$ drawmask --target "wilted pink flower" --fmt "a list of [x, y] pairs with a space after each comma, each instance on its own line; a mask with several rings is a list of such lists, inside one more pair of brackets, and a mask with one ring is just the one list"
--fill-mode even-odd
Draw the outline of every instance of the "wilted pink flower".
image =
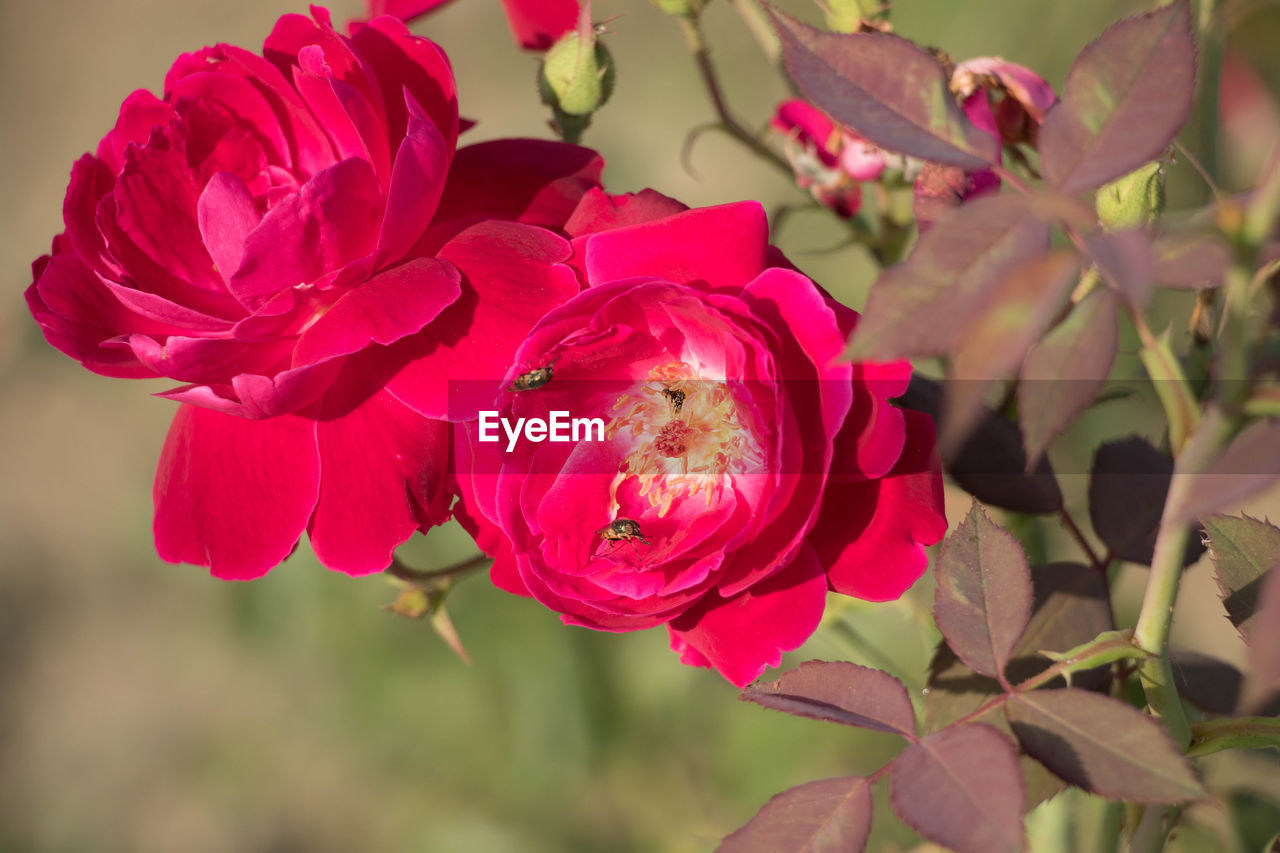
[[[1035, 144], [1037, 132], [1046, 111], [1057, 99], [1048, 83], [1026, 67], [991, 57], [980, 57], [959, 63], [951, 76], [950, 85], [966, 115], [972, 123], [1004, 145]], [[915, 182], [913, 207], [918, 228], [922, 232], [947, 210], [969, 200], [999, 192], [1001, 181], [993, 169], [968, 170], [928, 163]]]
[[519, 347], [491, 409], [510, 424], [518, 418], [600, 418], [600, 440], [486, 442], [484, 421], [458, 425], [457, 448], [463, 519], [495, 560], [492, 578], [502, 588], [538, 599], [571, 624], [615, 632], [667, 625], [673, 648], [688, 665], [713, 666], [735, 684], [744, 685], [810, 636], [820, 621], [828, 589], [873, 601], [897, 598], [926, 568], [924, 548], [946, 532], [931, 420], [887, 402], [904, 391], [911, 371], [908, 363], [850, 365], [838, 358], [857, 319], [768, 247], [766, 217], [755, 202], [692, 211], [653, 193], [614, 198], [593, 190], [566, 227], [574, 243], [574, 262], [589, 287], [541, 319]]
[[1053, 88], [1030, 68], [995, 57], [977, 57], [957, 64], [951, 78], [951, 87], [968, 111], [971, 103], [986, 102], [993, 112], [993, 125], [1003, 143], [1009, 145], [1025, 143], [1035, 146], [1037, 132], [1046, 112], [1057, 100]]
[[858, 211], [861, 201], [861, 182], [877, 180], [886, 168], [886, 160], [883, 153], [852, 132], [835, 123], [822, 111], [802, 99], [792, 99], [779, 104], [770, 126], [786, 136], [784, 151], [795, 172], [798, 187], [809, 190], [816, 199], [842, 216], [852, 216]]
[[512, 139], [455, 151], [458, 117], [453, 78], [444, 52], [391, 17], [377, 18], [348, 39], [333, 31], [326, 10], [313, 8], [314, 20], [293, 14], [280, 18], [259, 55], [223, 44], [180, 57], [166, 77], [163, 99], [141, 90], [126, 98], [114, 129], [74, 166], [64, 205], [66, 230], [36, 264], [27, 303], [50, 343], [97, 373], [120, 377], [166, 377], [186, 384], [162, 395], [182, 403], [166, 441], [155, 482], [156, 547], [164, 559], [206, 565], [220, 578], [260, 576], [288, 555], [305, 529], [321, 562], [351, 574], [385, 569], [396, 544], [448, 516], [446, 378], [457, 369], [501, 371], [537, 316], [578, 291], [566, 240], [535, 225], [561, 225], [600, 173], [600, 159], [586, 148]]

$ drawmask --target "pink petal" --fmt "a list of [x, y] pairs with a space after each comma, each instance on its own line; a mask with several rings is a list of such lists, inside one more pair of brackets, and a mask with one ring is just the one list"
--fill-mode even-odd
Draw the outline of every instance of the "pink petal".
[[743, 688], [760, 675], [766, 667], [780, 665], [782, 652], [796, 649], [811, 636], [818, 626], [825, 606], [826, 584], [822, 567], [812, 549], [806, 546], [798, 552], [795, 561], [774, 576], [727, 600], [710, 594], [692, 608], [671, 621], [669, 627], [673, 648], [687, 664], [714, 666], [729, 682]]
[[967, 60], [957, 65], [955, 73], [969, 72], [975, 74], [989, 74], [996, 77], [1012, 97], [1022, 105], [1037, 124], [1043, 120], [1044, 113], [1058, 100], [1051, 85], [1032, 70], [1024, 66], [995, 57], [980, 57]]
[[381, 97], [387, 113], [386, 122], [391, 140], [398, 140], [406, 134], [408, 115], [405, 108], [406, 91], [420, 105], [432, 124], [440, 129], [450, 152], [455, 148], [459, 129], [459, 124], [455, 82], [448, 58], [438, 46], [429, 40], [412, 35], [400, 21], [384, 15], [356, 31], [351, 38], [351, 45], [362, 61], [367, 63], [381, 88]]
[[384, 202], [376, 177], [368, 161], [352, 158], [341, 162], [319, 173], [304, 185], [299, 193], [284, 200], [269, 211], [245, 242], [243, 261], [229, 283], [232, 292], [241, 303], [252, 309], [263, 305], [279, 292], [300, 284], [310, 283], [372, 252], [375, 246]]
[[450, 160], [450, 146], [441, 132], [406, 91], [405, 103], [409, 118], [407, 132], [396, 153], [378, 247], [381, 257], [388, 261], [403, 257], [425, 232], [434, 215], [443, 190]]
[[648, 188], [633, 194], [609, 194], [601, 188], [592, 188], [583, 197], [580, 203], [564, 226], [565, 233], [573, 238], [588, 234], [620, 228], [660, 219], [688, 210], [688, 206]]
[[854, 138], [847, 138], [840, 152], [840, 167], [854, 181], [876, 181], [888, 166], [884, 152], [871, 144]]
[[547, 50], [562, 36], [576, 27], [579, 14], [578, 0], [502, 0], [513, 37], [522, 48], [541, 51]]
[[552, 228], [562, 228], [588, 189], [600, 186], [604, 163], [600, 155], [590, 149], [565, 143], [530, 139], [502, 139], [459, 148], [451, 166], [447, 184], [435, 220], [486, 218], [509, 219]]
[[146, 90], [140, 89], [134, 91], [122, 102], [115, 127], [102, 138], [97, 149], [97, 157], [104, 162], [112, 173], [118, 173], [124, 164], [124, 150], [131, 144], [145, 144], [150, 137], [154, 128], [166, 126], [175, 116], [172, 106]]
[[448, 263], [437, 259], [419, 258], [377, 275], [349, 291], [303, 333], [294, 352], [293, 365], [298, 366], [357, 352], [372, 343], [388, 345], [423, 329], [461, 295], [459, 271]]
[[98, 228], [96, 218], [97, 208], [103, 198], [109, 195], [115, 184], [115, 174], [104, 161], [86, 154], [73, 165], [70, 179], [63, 205], [63, 215], [66, 226], [66, 235], [76, 253], [94, 271], [106, 277], [114, 277], [120, 274], [119, 265], [109, 255], [104, 237]]
[[924, 572], [929, 562], [924, 547], [940, 540], [946, 532], [941, 471], [934, 442], [933, 422], [927, 415], [904, 410], [907, 440], [901, 457], [891, 473], [881, 480], [860, 481], [852, 477], [835, 477], [828, 485], [819, 519], [808, 539], [826, 568], [830, 587], [838, 592], [872, 602], [898, 599]]
[[357, 576], [381, 571], [391, 564], [393, 551], [419, 528], [445, 521], [448, 503], [444, 487], [448, 467], [450, 426], [446, 422], [425, 419], [401, 405], [384, 391], [378, 391], [348, 411], [332, 412], [327, 405], [317, 428], [321, 462], [320, 494], [308, 532], [316, 556], [326, 567]]
[[216, 270], [224, 281], [229, 281], [239, 268], [243, 255], [245, 241], [261, 219], [249, 189], [239, 177], [220, 171], [207, 183], [198, 201], [198, 222], [204, 245], [215, 265]]
[[449, 380], [466, 379], [472, 384], [485, 383], [491, 399], [512, 362], [515, 350], [542, 315], [578, 293], [579, 285], [572, 271], [561, 263], [569, 254], [567, 242], [546, 230], [516, 223], [494, 221], [472, 226], [444, 246], [439, 256], [455, 265], [463, 274], [462, 295], [419, 335], [405, 343], [399, 354], [412, 359], [387, 387], [400, 400], [424, 416], [443, 419], [471, 419], [475, 411], [450, 411]]
[[[215, 73], [219, 75], [247, 79], [269, 105], [274, 116], [272, 126], [279, 126], [279, 136], [272, 134], [267, 153], [273, 163], [304, 179], [335, 162], [330, 141], [300, 97], [286, 74], [296, 51], [277, 65], [268, 59], [246, 50], [226, 45], [216, 45], [179, 57], [166, 76], [166, 91], [174, 91], [187, 76]], [[301, 16], [285, 15], [277, 23], [277, 27], [286, 26], [287, 21]]]
[[526, 597], [533, 597], [521, 578], [516, 560], [511, 551], [509, 544], [504, 542], [495, 558], [490, 570], [490, 578], [492, 583], [499, 588], [510, 593]]
[[712, 288], [742, 288], [764, 271], [768, 228], [763, 208], [757, 202], [740, 202], [713, 207], [694, 209], [657, 221], [592, 235], [586, 243], [585, 261], [590, 283], [594, 285], [634, 277], [652, 277], [681, 284], [699, 284]]
[[403, 21], [408, 22], [446, 4], [452, 0], [370, 0], [366, 3], [367, 19], [372, 19], [384, 15], [390, 15]]
[[[381, 124], [381, 104], [370, 104], [359, 88], [341, 80], [327, 64], [324, 50], [318, 44], [308, 44], [297, 53], [297, 63], [292, 69], [292, 77], [295, 87], [311, 111], [316, 116], [335, 149], [336, 160], [357, 157], [373, 163], [378, 174], [385, 179], [389, 161], [384, 133], [379, 139], [383, 146], [378, 160], [357, 125], [349, 105], [359, 114], [373, 113]], [[346, 96], [346, 103], [339, 93], [340, 89]]]
[[130, 147], [126, 152], [125, 163], [112, 194], [115, 208], [114, 221], [131, 242], [158, 266], [182, 282], [185, 287], [220, 295], [225, 291], [225, 284], [214, 269], [212, 260], [205, 249], [197, 219], [198, 202], [201, 189], [193, 181], [184, 152], [170, 147], [172, 141], [156, 135], [146, 147]]
[[[233, 73], [223, 73], [217, 64], [207, 65], [202, 69], [171, 80], [167, 86], [166, 96], [187, 129], [183, 131], [188, 147], [187, 154], [192, 165], [202, 164], [212, 155], [207, 145], [227, 138], [232, 156], [243, 156], [246, 149], [258, 149], [267, 162], [283, 165], [291, 162], [288, 140], [278, 114], [256, 80]], [[239, 168], [232, 167], [234, 160], [218, 163], [201, 166], [205, 181], [217, 171], [231, 171], [250, 183], [266, 164], [257, 158]], [[245, 128], [252, 128], [252, 134], [245, 133]]]
[[129, 349], [103, 345], [125, 330], [147, 324], [119, 304], [98, 276], [88, 269], [76, 255], [59, 254], [33, 264], [37, 278], [24, 294], [29, 308], [49, 344], [79, 362], [88, 369], [102, 375], [126, 378], [148, 378], [156, 376], [154, 372], [139, 362]]
[[257, 420], [294, 412], [314, 402], [327, 390], [343, 366], [343, 360], [332, 360], [269, 374], [238, 373], [226, 381], [186, 386], [158, 394], [164, 398], [194, 405], [242, 418]]
[[183, 405], [176, 414], [161, 454], [154, 488], [156, 549], [163, 560], [208, 566], [216, 578], [247, 580], [261, 576], [290, 555], [307, 523], [318, 494], [320, 473], [314, 420], [290, 416], [257, 422]]

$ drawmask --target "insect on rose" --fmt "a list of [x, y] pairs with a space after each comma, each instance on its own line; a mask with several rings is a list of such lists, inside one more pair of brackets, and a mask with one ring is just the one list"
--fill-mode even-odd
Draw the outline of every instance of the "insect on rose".
[[520, 392], [538, 389], [551, 381], [553, 376], [554, 361], [544, 367], [539, 367], [519, 375], [513, 382], [508, 390], [512, 392]]
[[634, 520], [625, 518], [620, 518], [615, 520], [608, 525], [594, 532], [595, 534], [601, 536], [603, 540], [613, 543], [614, 548], [621, 542], [630, 542], [638, 555], [638, 549], [635, 544], [637, 540], [647, 545], [653, 546], [643, 535], [638, 522]]

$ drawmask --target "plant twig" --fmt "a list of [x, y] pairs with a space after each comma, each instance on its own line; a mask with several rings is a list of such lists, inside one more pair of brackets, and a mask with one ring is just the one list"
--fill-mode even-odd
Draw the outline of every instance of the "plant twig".
[[434, 570], [419, 570], [406, 565], [393, 555], [393, 562], [383, 573], [391, 577], [416, 585], [433, 585], [443, 581], [466, 575], [485, 567], [493, 559], [481, 553], [453, 565]]

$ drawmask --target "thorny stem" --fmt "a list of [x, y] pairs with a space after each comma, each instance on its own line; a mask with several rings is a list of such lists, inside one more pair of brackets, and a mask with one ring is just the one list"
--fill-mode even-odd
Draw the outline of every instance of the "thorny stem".
[[1058, 514], [1069, 532], [1084, 552], [1091, 566], [1099, 572], [1105, 572], [1109, 560], [1105, 560], [1099, 556], [1063, 504], [1060, 504], [1057, 509]]
[[393, 556], [393, 562], [383, 573], [389, 576], [416, 585], [431, 585], [443, 580], [459, 577], [480, 569], [490, 563], [492, 558], [481, 553], [455, 564], [436, 570], [418, 570], [404, 564], [397, 556]]
[[[1235, 252], [1225, 278], [1226, 299], [1214, 407], [1210, 409], [1177, 461], [1155, 547], [1149, 579], [1135, 633], [1135, 643], [1156, 656], [1143, 662], [1138, 671], [1152, 713], [1164, 721], [1182, 748], [1190, 742], [1190, 731], [1172, 675], [1168, 652], [1169, 631], [1189, 528], [1186, 524], [1170, 517], [1187, 493], [1196, 488], [1198, 474], [1234, 435], [1242, 418], [1242, 406], [1248, 394], [1247, 374], [1249, 365], [1248, 302], [1251, 275], [1261, 245], [1273, 229], [1280, 212], [1280, 151], [1241, 221], [1224, 220], [1223, 229], [1232, 240]], [[1135, 829], [1130, 849], [1136, 853], [1156, 853], [1163, 848], [1171, 808], [1150, 806]]]
[[789, 164], [743, 127], [731, 114], [726, 101], [702, 31], [700, 20], [696, 15], [687, 15], [680, 18], [683, 33], [689, 50], [694, 60], [722, 129], [762, 159], [783, 173], [789, 181], [793, 178], [793, 172]]
[[[717, 128], [722, 130], [747, 148], [754, 154], [783, 174], [790, 183], [794, 184], [795, 176], [790, 164], [744, 127], [733, 115], [729, 108], [707, 45], [698, 13], [679, 17], [687, 46], [693, 58], [718, 120]], [[886, 266], [894, 260], [887, 258], [886, 253], [869, 227], [856, 216], [843, 220], [851, 233], [853, 242], [866, 246], [881, 266]]]

